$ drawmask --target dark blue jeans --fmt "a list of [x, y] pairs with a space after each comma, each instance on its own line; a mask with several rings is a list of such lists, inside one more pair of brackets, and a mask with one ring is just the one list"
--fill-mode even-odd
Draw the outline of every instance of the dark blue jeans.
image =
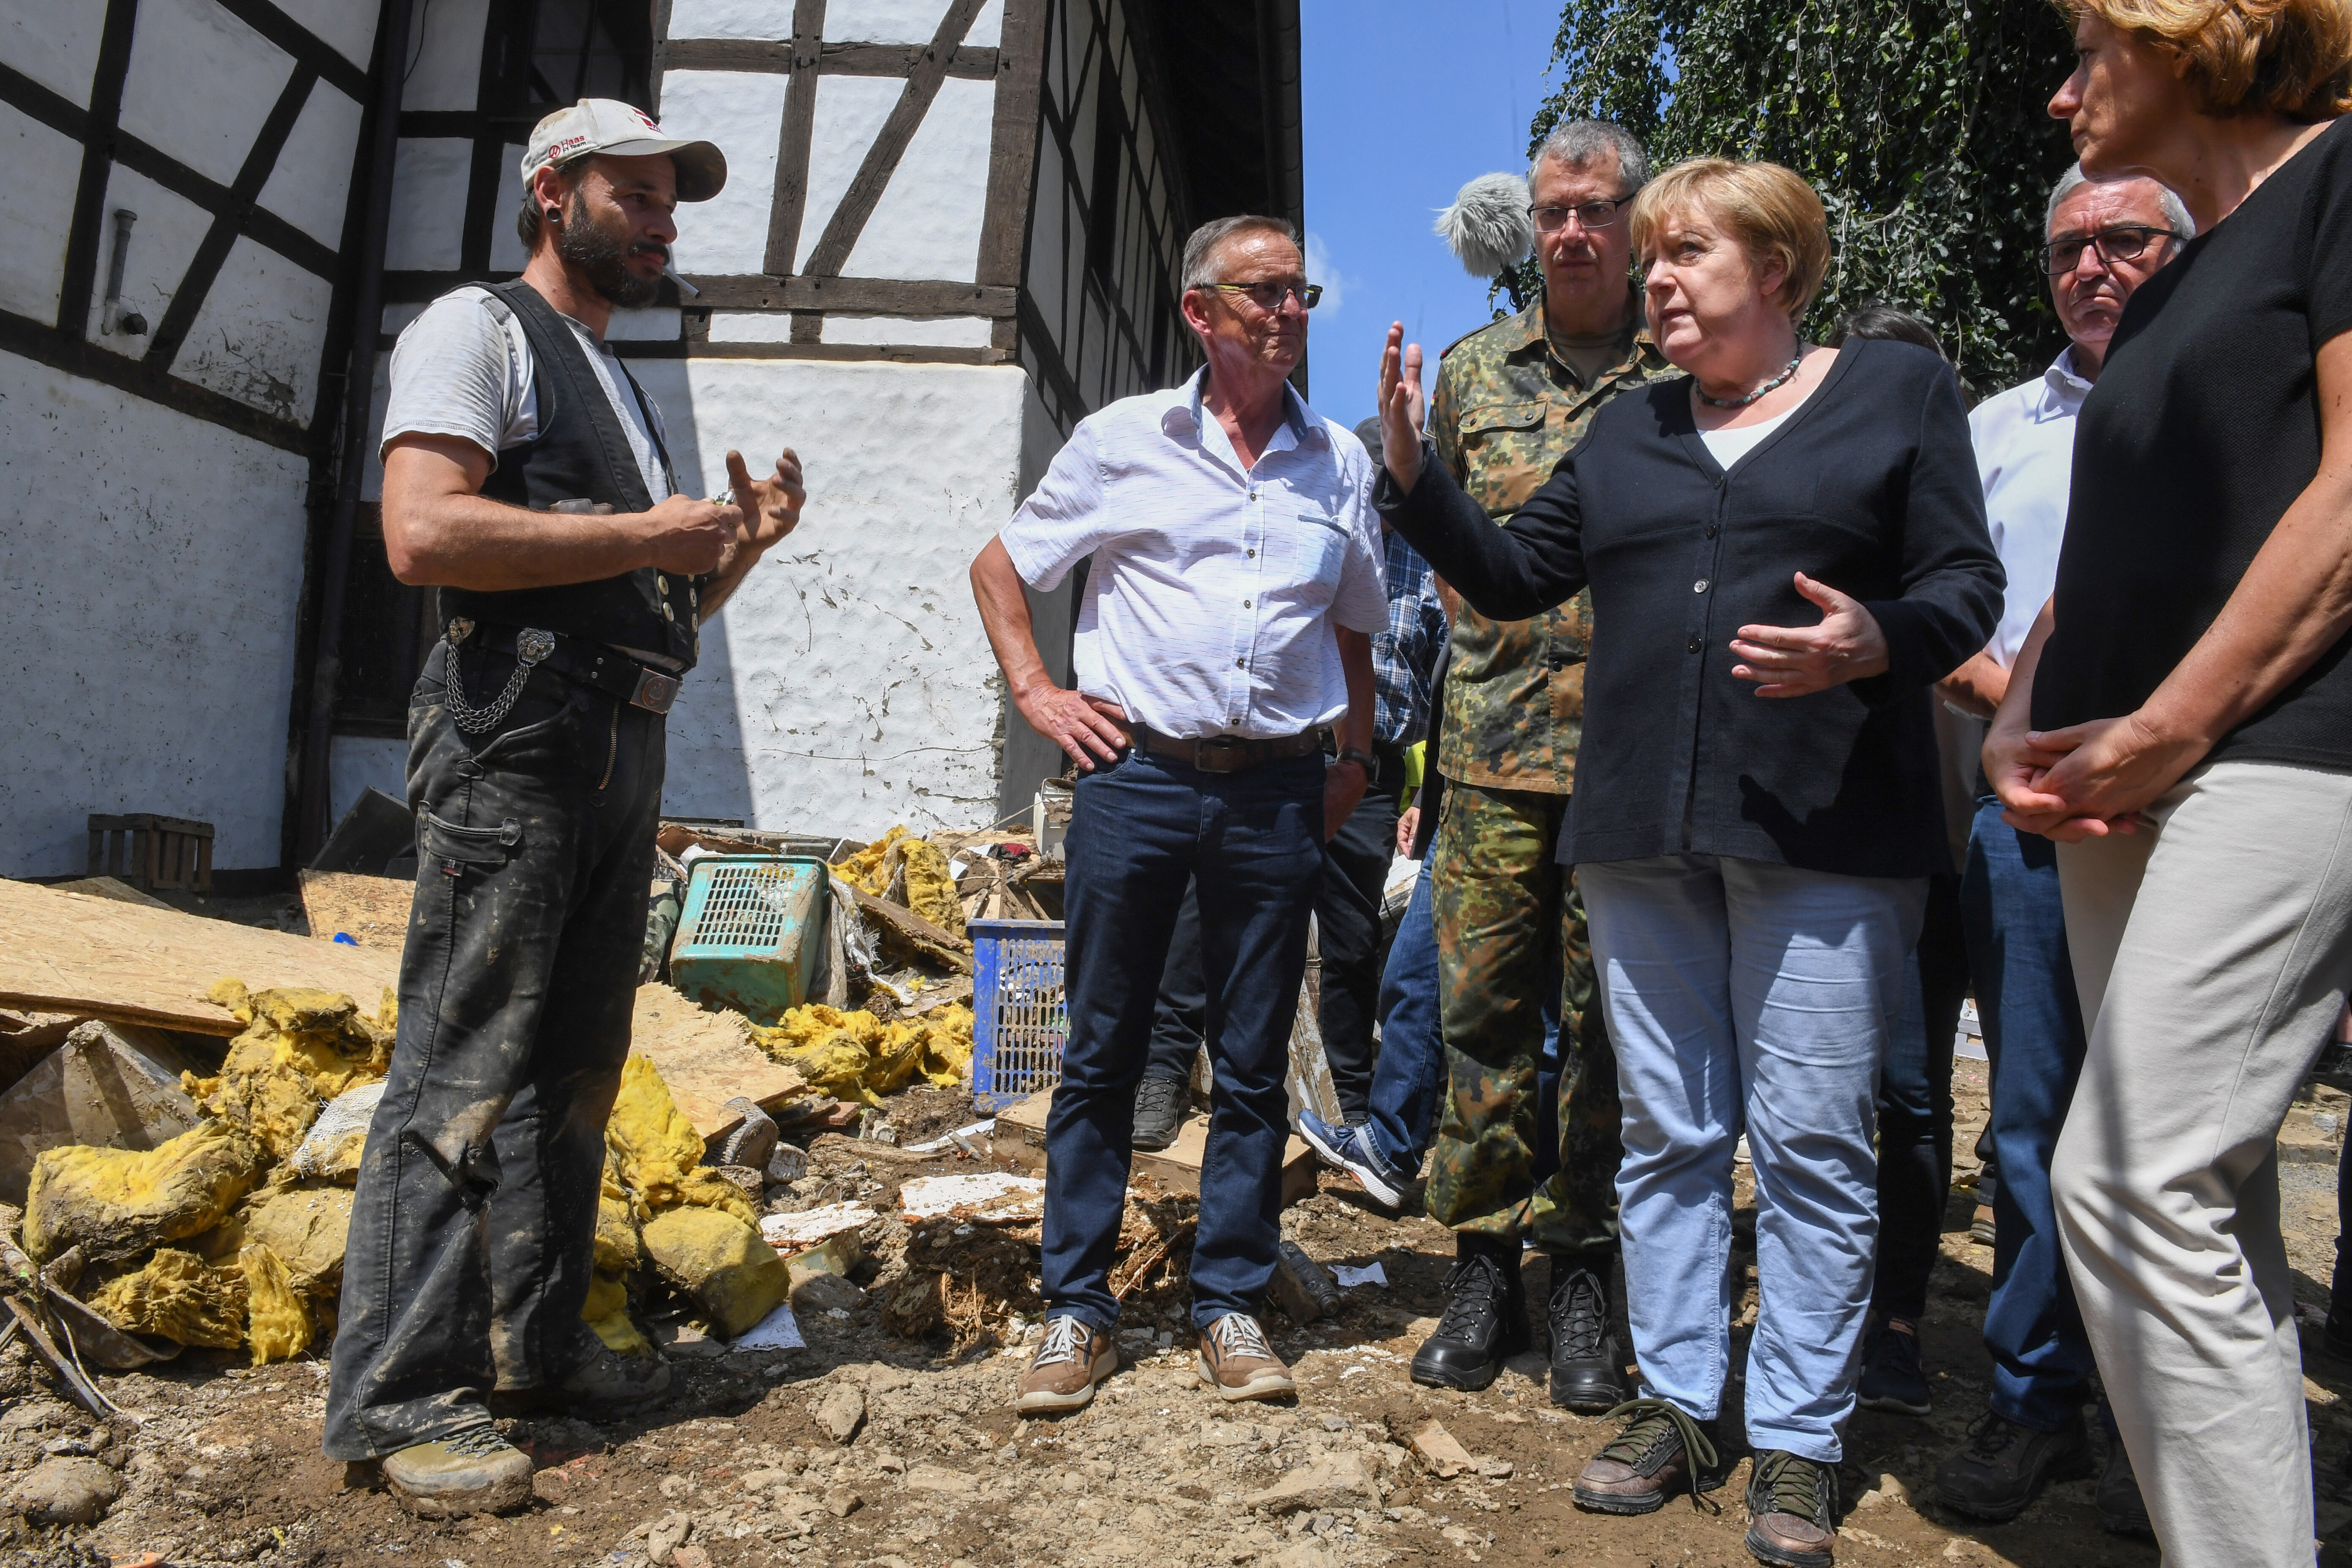
[[1070, 1025], [1061, 1079], [1049, 1116], [1042, 1276], [1048, 1313], [1069, 1313], [1104, 1331], [1115, 1326], [1119, 1306], [1107, 1286], [1129, 1181], [1135, 1087], [1146, 1065], [1157, 994], [1186, 883], [1196, 879], [1213, 1084], [1192, 1268], [1195, 1322], [1202, 1328], [1233, 1310], [1256, 1314], [1275, 1266], [1279, 1237], [1279, 1168], [1288, 1131], [1285, 1078], [1292, 1027], [1304, 975], [1307, 922], [1321, 869], [1324, 759], [1317, 755], [1226, 774], [1132, 753], [1078, 780], [1067, 841], [1066, 984]]
[[[1369, 1126], [1375, 1148], [1392, 1171], [1410, 1180], [1418, 1174], [1444, 1103], [1446, 1076], [1438, 994], [1439, 963], [1433, 908], [1433, 867], [1424, 862], [1393, 941], [1381, 979], [1378, 1004], [1381, 1019], [1380, 1049], [1370, 1089]], [[1546, 1032], [1538, 1073], [1538, 1129], [1532, 1180], [1539, 1184], [1559, 1167], [1559, 985], [1543, 986], [1538, 999]]]
[[2051, 1191], [2051, 1163], [2087, 1047], [2067, 946], [2053, 842], [2004, 825], [1999, 804], [1988, 798], [1978, 806], [1961, 890], [1962, 910], [1991, 1074], [1990, 1135], [2000, 1176], [1993, 1202], [1997, 1231], [1992, 1289], [1983, 1337], [1995, 1363], [1990, 1405], [2007, 1419], [2042, 1430], [2056, 1430], [2087, 1399], [2095, 1365], [2061, 1253]]

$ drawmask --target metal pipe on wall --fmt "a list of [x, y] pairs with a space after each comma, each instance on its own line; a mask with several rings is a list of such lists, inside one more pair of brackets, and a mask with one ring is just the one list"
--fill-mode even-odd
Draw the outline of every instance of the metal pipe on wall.
[[334, 705], [341, 674], [344, 603], [366, 466], [377, 343], [382, 331], [383, 277], [400, 114], [415, 0], [385, 0], [390, 8], [377, 67], [367, 179], [367, 204], [360, 240], [360, 270], [354, 293], [351, 355], [347, 373], [335, 510], [321, 559], [318, 626], [310, 664], [310, 686], [302, 733], [297, 798], [298, 825], [293, 837], [299, 859], [306, 860], [323, 842], [331, 825], [330, 766]]

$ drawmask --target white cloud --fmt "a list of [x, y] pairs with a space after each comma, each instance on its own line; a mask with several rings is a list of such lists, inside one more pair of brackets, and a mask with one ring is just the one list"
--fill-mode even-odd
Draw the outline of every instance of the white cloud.
[[1310, 230], [1306, 237], [1305, 261], [1308, 281], [1322, 285], [1323, 290], [1318, 313], [1328, 315], [1338, 313], [1343, 305], [1348, 279], [1332, 262], [1328, 253], [1318, 235]]

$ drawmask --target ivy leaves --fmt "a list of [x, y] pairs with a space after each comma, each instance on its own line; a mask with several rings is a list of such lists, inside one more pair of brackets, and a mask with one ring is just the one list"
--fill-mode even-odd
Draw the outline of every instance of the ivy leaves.
[[[1706, 154], [1778, 161], [1815, 185], [1828, 210], [1833, 259], [1806, 330], [1819, 335], [1852, 308], [1874, 300], [1915, 311], [1934, 326], [1978, 396], [2027, 379], [2064, 345], [2034, 260], [2048, 191], [2073, 158], [2063, 127], [2043, 107], [2074, 62], [2066, 25], [2050, 0], [1566, 0], [1553, 54], [1561, 85], [1535, 116], [1531, 146], [1562, 118], [1614, 119], [1645, 140], [1656, 166]], [[1532, 264], [1503, 284], [1518, 300], [1535, 286]]]

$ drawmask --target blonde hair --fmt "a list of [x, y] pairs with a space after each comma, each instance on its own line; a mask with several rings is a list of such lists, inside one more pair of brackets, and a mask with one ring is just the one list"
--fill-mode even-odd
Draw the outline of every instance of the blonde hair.
[[1699, 209], [1711, 217], [1738, 242], [1758, 271], [1776, 260], [1785, 272], [1777, 300], [1793, 320], [1801, 320], [1819, 290], [1831, 259], [1826, 215], [1819, 195], [1798, 174], [1777, 163], [1701, 157], [1677, 163], [1653, 179], [1636, 195], [1630, 213], [1631, 238], [1637, 256], [1645, 255], [1660, 229], [1675, 216]]
[[2317, 121], [2352, 110], [2352, 8], [2340, 0], [2061, 0], [2062, 8], [2077, 16], [2087, 14], [2141, 39], [2187, 65], [2186, 79], [2204, 112], [2218, 117], [2266, 112], [2293, 121]]

